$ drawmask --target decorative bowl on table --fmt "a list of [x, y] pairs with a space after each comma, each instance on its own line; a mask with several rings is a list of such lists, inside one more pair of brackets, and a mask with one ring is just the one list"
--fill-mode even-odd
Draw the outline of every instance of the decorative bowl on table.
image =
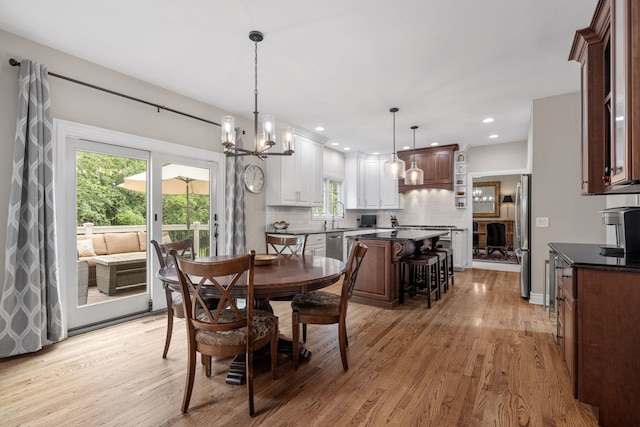
[[273, 226], [276, 231], [285, 231], [288, 227], [289, 225], [290, 224], [285, 221], [281, 221], [277, 222], [275, 222], [274, 221]]
[[262, 266], [271, 265], [277, 257], [276, 255], [262, 254], [256, 254], [254, 260], [255, 265], [258, 266]]

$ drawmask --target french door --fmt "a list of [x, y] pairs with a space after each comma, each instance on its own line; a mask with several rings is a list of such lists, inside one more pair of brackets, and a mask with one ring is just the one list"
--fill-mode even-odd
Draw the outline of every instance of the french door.
[[[153, 178], [145, 180], [145, 191], [139, 192], [118, 187], [125, 176], [134, 173], [150, 177], [150, 152], [81, 139], [70, 139], [68, 146], [70, 161], [67, 166], [76, 174], [68, 174], [67, 199], [64, 205], [64, 214], [68, 231], [64, 237], [67, 247], [66, 256], [69, 272], [73, 271], [74, 260], [77, 265], [76, 286], [68, 286], [67, 291], [68, 328], [72, 329], [100, 323], [150, 310], [151, 285], [148, 275], [151, 251], [146, 250], [150, 230], [149, 215], [150, 200], [146, 188]], [[77, 261], [72, 256], [74, 250], [77, 254]]]
[[56, 184], [59, 270], [64, 317], [67, 331], [104, 323], [137, 314], [167, 308], [162, 285], [155, 275], [159, 265], [149, 240], [174, 241], [193, 236], [199, 257], [219, 252], [216, 235], [224, 233], [224, 223], [216, 220], [224, 210], [224, 158], [221, 154], [197, 149], [189, 149], [189, 156], [184, 155], [185, 147], [178, 145], [62, 121], [54, 121], [56, 129]]

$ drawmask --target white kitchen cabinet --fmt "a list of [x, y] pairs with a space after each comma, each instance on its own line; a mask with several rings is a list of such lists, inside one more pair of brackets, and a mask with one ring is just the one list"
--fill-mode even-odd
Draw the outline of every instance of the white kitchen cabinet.
[[398, 181], [384, 177], [384, 160], [380, 160], [377, 156], [369, 157], [357, 153], [352, 155], [347, 155], [345, 159], [345, 180], [346, 208], [351, 209], [397, 209], [402, 208], [402, 199], [398, 192]]
[[269, 206], [300, 206], [307, 207], [322, 206], [323, 202], [322, 187], [322, 170], [323, 162], [322, 145], [303, 137], [295, 135], [295, 153], [291, 156], [269, 156], [266, 161], [267, 173], [267, 186], [266, 201]]
[[451, 243], [453, 251], [453, 261], [454, 269], [458, 271], [462, 271], [467, 267], [468, 255], [468, 244], [467, 237], [468, 233], [466, 229], [462, 229], [460, 230], [452, 230], [451, 235]]
[[317, 234], [308, 234], [305, 250], [305, 255], [320, 256], [326, 256], [326, 237], [325, 233], [321, 233]]

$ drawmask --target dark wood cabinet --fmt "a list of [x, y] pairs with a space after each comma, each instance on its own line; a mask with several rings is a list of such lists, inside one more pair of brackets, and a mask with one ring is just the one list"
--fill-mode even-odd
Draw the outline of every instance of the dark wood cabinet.
[[556, 270], [557, 326], [557, 341], [564, 359], [571, 381], [574, 397], [578, 398], [577, 365], [577, 357], [576, 348], [577, 344], [576, 321], [576, 285], [574, 279], [572, 268], [562, 259], [557, 257], [555, 266]]
[[569, 59], [581, 62], [582, 111], [582, 171], [581, 182], [582, 194], [639, 193], [640, 187], [640, 3], [634, 0], [599, 0], [590, 26], [576, 32]]
[[393, 241], [387, 240], [368, 240], [364, 237], [359, 240], [369, 248], [360, 268], [355, 286], [353, 292], [352, 301], [384, 308], [392, 308], [398, 304], [399, 284], [399, 264], [392, 253]]
[[556, 298], [557, 342], [568, 372], [574, 396], [582, 402], [597, 407], [600, 426], [640, 425], [640, 410], [636, 396], [640, 395], [640, 334], [638, 326], [640, 321], [640, 269], [625, 267], [625, 260], [621, 258], [621, 268], [607, 266], [607, 261], [598, 258], [598, 245], [591, 245], [596, 247], [595, 256], [589, 256], [599, 264], [590, 265], [587, 257], [580, 257], [587, 252], [583, 249], [577, 249], [566, 258], [552, 247], [551, 258], [555, 264]]
[[415, 189], [435, 188], [442, 189], [453, 190], [453, 180], [454, 152], [458, 150], [458, 144], [439, 147], [415, 149], [415, 157], [413, 150], [401, 151], [397, 153], [399, 158], [405, 161], [406, 167], [409, 169], [414, 158], [418, 167], [424, 171], [424, 185], [405, 185], [403, 180], [399, 180], [398, 191], [401, 193]]

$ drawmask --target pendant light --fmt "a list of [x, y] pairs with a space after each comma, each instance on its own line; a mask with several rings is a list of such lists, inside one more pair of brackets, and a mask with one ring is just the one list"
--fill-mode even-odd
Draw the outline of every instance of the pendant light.
[[424, 174], [423, 170], [419, 169], [415, 160], [415, 136], [416, 130], [419, 126], [410, 126], [413, 131], [413, 148], [411, 168], [407, 170], [406, 169], [405, 185], [423, 185], [424, 181]]
[[[269, 151], [276, 143], [276, 133], [275, 120], [272, 115], [263, 115], [260, 121], [258, 115], [258, 43], [264, 39], [264, 35], [258, 31], [251, 31], [248, 38], [253, 42], [255, 47], [254, 66], [254, 81], [255, 85], [254, 92], [254, 146], [253, 150], [236, 147], [235, 141], [234, 118], [231, 116], [222, 116], [222, 144], [226, 155], [234, 157], [252, 155], [263, 159], [269, 156], [291, 156], [294, 152], [294, 130], [288, 127], [283, 130], [283, 143], [282, 152], [277, 152]], [[259, 134], [259, 120], [262, 125], [262, 132]]]
[[392, 158], [388, 160], [384, 163], [384, 171], [385, 177], [395, 179], [405, 178], [405, 162], [402, 160], [397, 158], [396, 154], [395, 135], [395, 113], [400, 110], [394, 107], [389, 110], [393, 115], [393, 151]]

